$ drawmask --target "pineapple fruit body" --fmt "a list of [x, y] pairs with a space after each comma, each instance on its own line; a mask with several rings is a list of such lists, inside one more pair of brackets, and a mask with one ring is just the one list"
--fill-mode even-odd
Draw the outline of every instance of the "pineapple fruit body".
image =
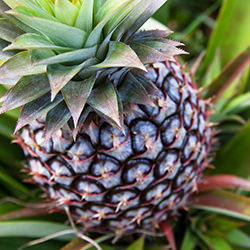
[[84, 231], [115, 232], [120, 232], [128, 234], [142, 230], [154, 230], [161, 221], [177, 215], [179, 209], [183, 207], [188, 197], [195, 191], [203, 170], [206, 166], [211, 140], [211, 129], [209, 128], [207, 106], [205, 102], [198, 95], [193, 82], [177, 62], [165, 61], [148, 66], [148, 72], [144, 75], [153, 82], [158, 90], [158, 96], [155, 100], [155, 106], [141, 105], [135, 104], [129, 107], [124, 119], [125, 132], [115, 128], [101, 118], [91, 121], [88, 126], [82, 129], [74, 141], [70, 130], [66, 127], [59, 130], [49, 140], [45, 142], [45, 123], [43, 119], [37, 120], [26, 126], [18, 136], [18, 141], [27, 156], [27, 170], [33, 177], [33, 181], [39, 184], [46, 193], [49, 199], [56, 201], [60, 210], [68, 206], [75, 221], [81, 224]]

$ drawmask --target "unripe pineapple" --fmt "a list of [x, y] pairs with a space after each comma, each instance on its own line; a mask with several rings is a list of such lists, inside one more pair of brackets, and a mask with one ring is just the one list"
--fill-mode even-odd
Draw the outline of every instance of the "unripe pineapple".
[[8, 60], [4, 62], [0, 69], [0, 79], [3, 84], [11, 85], [10, 89], [2, 98], [1, 113], [22, 106], [16, 132], [22, 128], [16, 137], [27, 157], [26, 171], [32, 175], [32, 180], [40, 185], [49, 198], [55, 201], [60, 210], [68, 207], [75, 221], [82, 225], [83, 230], [129, 234], [143, 229], [154, 230], [162, 220], [175, 216], [186, 200], [195, 190], [207, 162], [211, 139], [206, 103], [198, 96], [195, 85], [174, 57], [185, 52], [176, 47], [182, 44], [165, 38], [171, 32], [157, 30], [137, 32], [142, 25], [166, 0], [88, 0], [80, 1], [57, 0], [17, 1], [3, 0], [7, 5], [1, 2], [1, 11], [2, 19], [0, 25], [6, 29], [6, 35], [1, 38], [6, 46], [4, 54]]

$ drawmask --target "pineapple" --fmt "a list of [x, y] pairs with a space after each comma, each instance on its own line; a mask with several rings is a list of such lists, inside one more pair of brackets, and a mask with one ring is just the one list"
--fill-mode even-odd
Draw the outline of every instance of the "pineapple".
[[172, 33], [168, 30], [137, 31], [167, 0], [86, 0], [82, 1], [54, 0], [4, 0], [0, 6], [2, 16], [0, 28], [6, 30], [1, 38], [5, 60], [0, 69], [0, 82], [10, 86], [9, 90], [1, 99], [0, 113], [22, 106], [16, 129], [16, 141], [22, 147], [27, 158], [27, 165], [25, 169], [32, 177], [31, 181], [40, 185], [49, 199], [55, 201], [56, 208], [63, 210], [67, 207], [75, 221], [81, 225], [83, 231], [112, 232], [123, 235], [145, 230], [154, 231], [162, 221], [176, 216], [189, 196], [194, 192], [207, 165], [212, 136], [209, 121], [208, 103], [201, 99], [193, 81], [174, 56], [186, 53], [178, 47], [183, 44], [165, 38]]

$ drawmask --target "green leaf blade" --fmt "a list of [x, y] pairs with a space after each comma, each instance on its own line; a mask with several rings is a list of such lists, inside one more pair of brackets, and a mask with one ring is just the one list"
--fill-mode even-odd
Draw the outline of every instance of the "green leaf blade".
[[213, 192], [210, 192], [198, 195], [195, 195], [189, 199], [189, 205], [193, 208], [201, 209], [226, 215], [243, 220], [248, 221], [250, 221], [250, 198], [226, 191], [217, 191]]
[[54, 133], [61, 128], [67, 123], [71, 116], [70, 112], [65, 102], [60, 102], [56, 107], [49, 111], [46, 117], [46, 140], [47, 140], [52, 137]]
[[76, 127], [81, 114], [84, 107], [90, 94], [95, 83], [95, 76], [94, 76], [82, 81], [75, 82], [73, 81], [69, 82], [63, 89], [62, 92], [67, 105], [71, 113], [75, 126]]
[[27, 25], [41, 33], [47, 36], [58, 45], [67, 47], [80, 48], [82, 47], [86, 38], [86, 32], [77, 28], [64, 24], [50, 20], [45, 19], [37, 17], [25, 15], [21, 13], [20, 14], [16, 8], [16, 11], [8, 11], [8, 14], [10, 14], [14, 16], [20, 20]]
[[18, 50], [31, 49], [43, 49], [47, 48], [49, 49], [64, 50], [66, 51], [71, 49], [72, 48], [60, 47], [62, 46], [57, 46], [43, 36], [37, 34], [27, 33], [22, 35], [17, 38], [7, 47], [3, 50], [13, 50], [20, 49]]
[[48, 75], [49, 81], [51, 88], [51, 99], [53, 100], [59, 92], [75, 75], [84, 67], [84, 62], [83, 64], [71, 66], [64, 66], [60, 64], [56, 64], [50, 65], [48, 67]]
[[55, 99], [51, 103], [51, 95], [52, 94], [48, 93], [44, 95], [25, 105], [21, 112], [21, 113], [18, 120], [16, 128], [14, 133], [15, 133], [19, 130], [26, 125], [39, 118], [45, 115], [46, 114], [63, 100], [63, 99], [62, 95], [57, 95]]
[[30, 102], [46, 93], [50, 90], [48, 79], [46, 75], [45, 74], [41, 74], [41, 75], [23, 77], [13, 88], [10, 92], [7, 98], [3, 104], [0, 108], [0, 113], [6, 112], [7, 111], [21, 106], [26, 104], [26, 103]]
[[100, 114], [109, 119], [114, 125], [119, 127], [120, 129], [122, 126], [120, 120], [120, 115], [119, 111], [118, 98], [116, 92], [112, 83], [108, 81], [104, 84], [103, 84], [99, 87], [93, 90], [87, 102], [92, 108]]
[[136, 53], [127, 45], [123, 43], [119, 42], [110, 42], [110, 45], [108, 54], [106, 58], [102, 63], [101, 63], [94, 66], [99, 68], [120, 67], [129, 67], [141, 69], [144, 71], [147, 71], [145, 67], [138, 57]]
[[[33, 75], [44, 73], [46, 72], [46, 66], [42, 65], [40, 65], [34, 66], [32, 60], [31, 54], [27, 51], [25, 51], [17, 54], [2, 64], [0, 68], [0, 80], [5, 80], [22, 76]], [[8, 81], [5, 82], [7, 83], [4, 83], [8, 85]]]

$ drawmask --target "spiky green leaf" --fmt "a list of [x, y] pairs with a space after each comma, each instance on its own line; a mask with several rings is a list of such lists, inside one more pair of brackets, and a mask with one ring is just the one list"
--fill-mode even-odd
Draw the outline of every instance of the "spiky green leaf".
[[56, 21], [56, 19], [52, 14], [51, 16], [51, 12], [49, 12], [40, 7], [35, 1], [35, 3], [31, 0], [24, 0], [28, 7], [29, 5], [30, 9], [34, 10], [35, 11], [37, 16], [47, 19], [51, 20]]
[[54, 10], [56, 18], [62, 22], [63, 23], [68, 25], [73, 26], [77, 17], [78, 11], [78, 9], [74, 4], [67, 0], [55, 0], [55, 8]]
[[65, 102], [60, 102], [56, 107], [49, 111], [46, 117], [46, 140], [48, 140], [55, 132], [61, 128], [67, 123], [71, 116], [70, 112]]
[[176, 52], [177, 54], [177, 51], [172, 51], [168, 54], [166, 53], [162, 53], [159, 51], [151, 47], [139, 43], [131, 42], [130, 44], [132, 48], [136, 53], [140, 59], [144, 64], [149, 64], [161, 61], [165, 61], [171, 59]]
[[27, 5], [24, 0], [3, 0], [9, 7], [14, 8], [18, 6], [27, 6]]
[[48, 37], [57, 44], [61, 46], [71, 47], [76, 48], [81, 48], [86, 38], [86, 32], [77, 28], [64, 24], [50, 20], [45, 19], [37, 17], [25, 15], [21, 13], [18, 12], [20, 12], [18, 8], [17, 9], [8, 11], [8, 13], [14, 16], [30, 27], [40, 32]]
[[63, 100], [63, 96], [61, 95], [57, 95], [55, 99], [51, 103], [51, 95], [52, 94], [48, 93], [44, 95], [25, 105], [21, 112], [20, 116], [19, 117], [15, 131], [15, 133], [19, 130], [26, 125], [39, 118], [45, 115], [46, 114]]
[[114, 39], [119, 41], [123, 36], [126, 32], [126, 39], [130, 38], [148, 19], [152, 16], [154, 12], [160, 8], [167, 0], [141, 0], [138, 5], [134, 8], [134, 10], [130, 12], [116, 31], [114, 35]]
[[92, 91], [91, 95], [88, 99], [87, 103], [95, 110], [112, 121], [116, 126], [121, 127], [119, 111], [119, 107], [117, 97], [117, 95], [113, 85], [110, 81], [106, 81], [106, 83], [104, 83], [100, 86]]
[[84, 67], [84, 62], [83, 64], [71, 66], [65, 66], [58, 64], [49, 65], [47, 70], [48, 74], [49, 81], [51, 88], [51, 95], [52, 101], [58, 93], [74, 76]]
[[21, 79], [13, 88], [10, 92], [7, 98], [3, 104], [0, 108], [0, 113], [3, 113], [7, 111], [21, 106], [34, 100], [38, 98], [49, 91], [50, 89], [49, 83], [46, 74], [39, 74], [41, 75], [30, 76], [26, 76], [22, 78]]
[[120, 23], [125, 19], [126, 19], [126, 16], [136, 7], [140, 0], [129, 0], [131, 1], [126, 1], [124, 5], [111, 19], [105, 26], [104, 29], [104, 35], [107, 36], [112, 33], [115, 32], [116, 28], [118, 28]]
[[71, 129], [73, 129], [73, 137], [75, 140], [78, 133], [83, 126], [83, 125], [89, 114], [92, 110], [93, 109], [89, 106], [85, 106], [78, 120], [78, 122], [77, 127]]
[[24, 32], [17, 27], [12, 24], [7, 20], [2, 18], [0, 18], [0, 38], [6, 41], [11, 42], [15, 39], [22, 34]]
[[146, 90], [138, 80], [132, 73], [128, 73], [124, 81], [125, 84], [122, 84], [120, 88], [119, 89], [119, 93], [123, 101], [133, 103], [149, 105], [152, 105], [153, 102], [149, 95], [149, 94]]
[[138, 57], [136, 53], [127, 45], [121, 42], [110, 42], [109, 51], [105, 60], [101, 63], [95, 66], [96, 67], [100, 68], [119, 67], [125, 67], [138, 68], [147, 71], [145, 67]]
[[37, 64], [42, 65], [47, 65], [60, 63], [71, 62], [75, 64], [80, 63], [81, 63], [86, 60], [95, 56], [96, 50], [96, 46], [93, 47], [81, 49], [63, 53], [57, 55], [41, 60], [37, 62]]
[[132, 36], [131, 40], [136, 41], [141, 43], [143, 41], [159, 39], [166, 37], [173, 33], [171, 30], [167, 29], [165, 30], [151, 30], [141, 31], [137, 33], [136, 33]]
[[4, 49], [7, 50], [13, 50], [17, 49], [21, 50], [28, 49], [44, 49], [46, 48], [51, 49], [55, 49], [59, 51], [64, 51], [71, 50], [71, 48], [64, 47], [58, 46], [53, 43], [43, 36], [37, 34], [27, 33], [25, 34], [24, 34], [15, 39], [9, 46]]
[[90, 33], [93, 27], [93, 13], [94, 7], [93, 9], [94, 0], [84, 0], [78, 14], [78, 16], [75, 23], [75, 27], [79, 28], [80, 29], [84, 30], [88, 33]]
[[113, 18], [115, 14], [121, 10], [124, 4], [123, 2], [122, 4], [117, 7], [114, 11], [105, 17], [102, 21], [98, 23], [90, 34], [87, 40], [85, 45], [86, 47], [90, 47], [95, 45], [99, 43], [102, 36], [102, 31], [105, 25]]
[[91, 77], [90, 78], [83, 81], [71, 81], [63, 88], [62, 92], [67, 105], [71, 113], [75, 126], [76, 127], [81, 114], [84, 107], [90, 94], [95, 83], [95, 75]]
[[[35, 65], [33, 65], [31, 53], [29, 51], [25, 51], [17, 54], [5, 62], [0, 68], [0, 79], [4, 79], [15, 78], [19, 76], [32, 75], [40, 74], [46, 72], [46, 66], [42, 65], [33, 66]], [[5, 84], [8, 84], [7, 80]]]
[[99, 23], [100, 22], [107, 16], [108, 16], [115, 11], [122, 5], [124, 6], [127, 3], [131, 1], [132, 0], [107, 0], [95, 15], [96, 21], [97, 22]]
[[182, 44], [178, 42], [172, 40], [164, 39], [160, 39], [157, 41], [147, 41], [143, 42], [143, 44], [149, 47], [151, 47], [163, 53], [170, 58], [177, 55], [183, 54], [187, 54], [188, 53], [183, 50], [176, 47], [179, 46], [183, 45]]

